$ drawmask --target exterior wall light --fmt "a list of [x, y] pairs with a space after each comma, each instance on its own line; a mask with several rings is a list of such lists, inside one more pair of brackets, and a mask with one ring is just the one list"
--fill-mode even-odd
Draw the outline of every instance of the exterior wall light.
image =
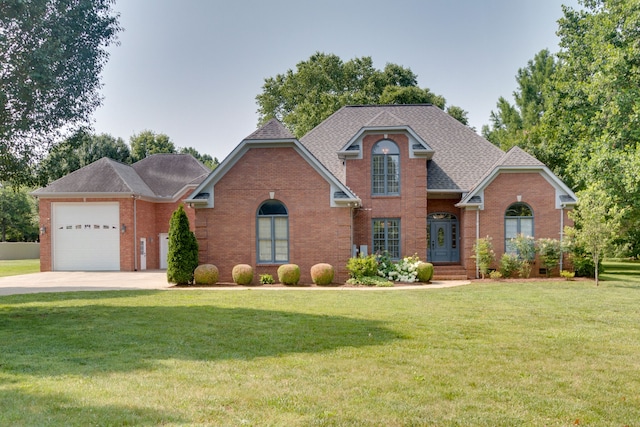
[[40, 234], [42, 235], [46, 234], [46, 225], [45, 227], [44, 225], [40, 227]]
[[126, 231], [126, 226], [127, 225], [123, 224], [121, 226], [121, 233], [125, 233]]

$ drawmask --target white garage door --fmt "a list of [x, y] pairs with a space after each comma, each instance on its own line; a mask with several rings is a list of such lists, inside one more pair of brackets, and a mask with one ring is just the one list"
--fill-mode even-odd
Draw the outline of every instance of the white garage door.
[[53, 270], [60, 271], [80, 270], [89, 271], [120, 270], [120, 241], [119, 218], [119, 203], [52, 203], [52, 246]]

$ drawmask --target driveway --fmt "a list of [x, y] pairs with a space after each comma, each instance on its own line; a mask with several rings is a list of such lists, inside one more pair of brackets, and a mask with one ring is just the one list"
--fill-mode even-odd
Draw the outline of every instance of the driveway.
[[[166, 270], [150, 270], [141, 272], [42, 272], [16, 276], [0, 277], [0, 296], [6, 295], [48, 292], [90, 291], [119, 290], [163, 290], [172, 289], [172, 284], [167, 283]], [[470, 281], [435, 281], [427, 285], [416, 285], [398, 286], [394, 288], [378, 287], [321, 287], [317, 286], [309, 287], [261, 286], [256, 287], [234, 286], [226, 286], [222, 285], [208, 288], [187, 287], [177, 288], [183, 290], [195, 289], [224, 290], [246, 290], [250, 289], [289, 290], [378, 290], [401, 289], [433, 289], [465, 285], [471, 283]]]

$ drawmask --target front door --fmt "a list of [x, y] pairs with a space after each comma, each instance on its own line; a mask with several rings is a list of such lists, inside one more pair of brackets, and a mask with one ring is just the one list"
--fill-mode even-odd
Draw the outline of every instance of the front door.
[[428, 261], [437, 263], [452, 262], [459, 262], [458, 235], [458, 222], [455, 216], [448, 214], [435, 214], [430, 216], [428, 223], [429, 239], [429, 247], [427, 257]]

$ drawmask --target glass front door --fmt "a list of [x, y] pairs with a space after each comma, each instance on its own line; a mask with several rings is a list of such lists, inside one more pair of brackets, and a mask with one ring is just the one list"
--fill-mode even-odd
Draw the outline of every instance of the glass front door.
[[428, 246], [427, 260], [430, 262], [459, 262], [458, 233], [458, 223], [457, 219], [454, 215], [445, 213], [433, 214], [429, 215], [428, 224]]

